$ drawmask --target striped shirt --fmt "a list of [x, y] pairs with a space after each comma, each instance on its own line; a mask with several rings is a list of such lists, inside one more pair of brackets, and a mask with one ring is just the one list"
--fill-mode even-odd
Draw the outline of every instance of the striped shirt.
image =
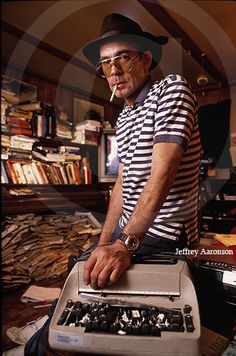
[[198, 237], [198, 221], [197, 217], [198, 195], [198, 183], [201, 149], [198, 125], [197, 104], [195, 97], [184, 78], [178, 75], [169, 75], [162, 80], [154, 83], [150, 81], [144, 86], [132, 107], [125, 106], [119, 116], [117, 122], [117, 140], [119, 161], [123, 163], [123, 186], [122, 190], [123, 200], [123, 210], [119, 223], [122, 229], [127, 224], [141, 193], [150, 176], [152, 160], [153, 146], [161, 142], [172, 142], [182, 145], [185, 150], [180, 164], [178, 168], [176, 177], [171, 189], [164, 203], [158, 213], [152, 225], [147, 232], [146, 236], [161, 237], [172, 240], [178, 240], [184, 228], [189, 242], [195, 241]]

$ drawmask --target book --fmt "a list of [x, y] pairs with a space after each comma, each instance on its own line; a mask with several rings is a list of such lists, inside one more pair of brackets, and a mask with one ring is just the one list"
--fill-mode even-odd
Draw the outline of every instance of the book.
[[67, 131], [63, 128], [57, 127], [56, 128], [55, 134], [57, 137], [64, 138], [71, 140], [72, 138], [72, 132], [68, 130]]
[[61, 163], [53, 163], [54, 168], [58, 177], [60, 182], [59, 184], [66, 184], [63, 176], [61, 170]]
[[7, 117], [7, 124], [10, 126], [14, 126], [22, 128], [26, 128], [31, 129], [31, 125], [30, 122], [24, 119], [17, 117]]
[[37, 162], [37, 161], [35, 162], [38, 168], [39, 173], [41, 176], [42, 182], [43, 180], [42, 184], [48, 184], [49, 182], [46, 174], [44, 170], [43, 165], [41, 162]]
[[25, 177], [27, 181], [27, 184], [37, 184], [37, 180], [34, 175], [30, 164], [26, 164], [22, 165], [22, 167]]
[[56, 179], [55, 181], [54, 173], [50, 164], [46, 164], [44, 165], [43, 166], [44, 170], [47, 176], [49, 183], [54, 184], [56, 184]]
[[18, 110], [17, 111], [14, 107], [14, 110], [11, 110], [8, 117], [20, 117], [22, 119], [32, 119], [33, 115], [33, 113], [29, 111], [29, 112]]
[[65, 182], [62, 184], [69, 184], [69, 183], [66, 173], [65, 169], [65, 165], [63, 164], [61, 164], [60, 167], [61, 174], [63, 178], [63, 182]]
[[40, 110], [44, 108], [44, 104], [41, 102], [31, 102], [29, 103], [19, 104], [18, 103], [17, 108], [24, 111], [36, 111]]
[[4, 163], [6, 170], [8, 178], [10, 183], [14, 184], [18, 184], [18, 180], [15, 172], [12, 166], [12, 162], [10, 160], [6, 160], [5, 162], [4, 160]]
[[50, 179], [49, 170], [49, 165], [45, 163], [41, 163], [40, 161], [40, 164], [45, 174], [47, 179], [47, 183], [51, 183]]
[[41, 154], [45, 156], [49, 153], [60, 153], [60, 154], [63, 152], [58, 152], [58, 148], [53, 146], [38, 146], [34, 148], [34, 151], [39, 152]]
[[1, 183], [4, 184], [8, 184], [9, 182], [9, 181], [5, 167], [4, 163], [3, 162], [2, 160], [1, 162]]
[[72, 153], [66, 153], [65, 152], [64, 157], [67, 162], [68, 160], [73, 161], [77, 161], [81, 160], [81, 155], [76, 154]]
[[6, 99], [2, 100], [4, 98], [1, 98], [1, 117], [5, 117], [6, 115], [6, 111], [8, 108], [9, 107], [7, 102], [4, 100]]
[[38, 185], [39, 184], [43, 184], [44, 181], [38, 169], [38, 167], [35, 162], [31, 162], [31, 166], [33, 173], [37, 180]]
[[33, 138], [23, 135], [14, 135], [12, 136], [11, 137], [11, 143], [12, 141], [29, 142], [33, 143], [39, 140], [36, 139], [38, 138]]
[[36, 138], [28, 137], [30, 136], [20, 135], [14, 135], [10, 137], [10, 147], [13, 148], [19, 148], [28, 150], [32, 150], [33, 145], [37, 140]]
[[54, 163], [50, 165], [50, 169], [52, 170], [54, 181], [55, 179], [55, 183], [53, 184], [63, 184], [63, 180], [59, 169], [58, 170], [58, 165], [57, 165]]
[[2, 134], [1, 137], [1, 146], [6, 147], [10, 147], [10, 137], [6, 135]]
[[10, 189], [9, 192], [11, 195], [20, 196], [35, 196], [41, 194], [38, 192], [36, 192], [29, 188], [22, 188], [18, 189]]
[[73, 162], [73, 167], [75, 179], [75, 184], [81, 184], [81, 179], [80, 172], [79, 163], [77, 162]]
[[69, 181], [69, 184], [75, 184], [74, 174], [73, 169], [73, 164], [71, 163], [67, 163], [65, 167], [66, 167], [67, 176]]
[[64, 155], [55, 153], [56, 154], [47, 154], [45, 155], [39, 152], [33, 150], [32, 153], [33, 157], [34, 157], [46, 162], [64, 162], [65, 160], [65, 159]]
[[10, 147], [9, 152], [8, 150], [8, 155], [10, 159], [15, 160], [30, 160], [32, 159], [32, 155], [30, 150], [19, 149], [17, 148]]
[[15, 162], [11, 164], [13, 165], [12, 166], [16, 174], [18, 181], [19, 184], [27, 184], [26, 178], [25, 178], [23, 170], [20, 162]]
[[23, 128], [18, 127], [20, 128], [15, 127], [11, 126], [13, 127], [9, 127], [9, 131], [14, 134], [21, 135], [21, 134], [29, 136], [32, 136], [32, 131], [31, 129]]
[[73, 146], [65, 145], [63, 146], [59, 146], [58, 148], [58, 152], [61, 153], [74, 153], [78, 154], [80, 151], [80, 147], [76, 146]]

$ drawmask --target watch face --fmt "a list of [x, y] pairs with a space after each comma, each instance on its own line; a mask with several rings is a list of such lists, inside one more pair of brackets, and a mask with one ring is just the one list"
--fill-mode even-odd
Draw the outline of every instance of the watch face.
[[137, 238], [131, 237], [129, 241], [130, 248], [133, 250], [136, 250], [134, 249], [138, 248], [139, 244], [139, 240]]
[[136, 251], [139, 248], [140, 242], [138, 238], [136, 236], [128, 235], [125, 242], [127, 246], [128, 249], [132, 251]]
[[134, 252], [139, 248], [140, 244], [139, 238], [134, 235], [131, 235], [121, 234], [119, 238], [124, 242], [126, 246], [129, 251]]

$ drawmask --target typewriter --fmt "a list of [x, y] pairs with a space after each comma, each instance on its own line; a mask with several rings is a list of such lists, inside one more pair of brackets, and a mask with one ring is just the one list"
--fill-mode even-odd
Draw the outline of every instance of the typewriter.
[[96, 291], [83, 283], [83, 270], [84, 262], [77, 262], [68, 276], [57, 304], [49, 329], [49, 344], [52, 349], [87, 355], [150, 356], [158, 355], [181, 356], [187, 355], [192, 356], [201, 355], [200, 338], [201, 334], [198, 304], [195, 290], [188, 265], [185, 261], [174, 258], [157, 260], [151, 260], [141, 263], [133, 264], [122, 276], [116, 284]]

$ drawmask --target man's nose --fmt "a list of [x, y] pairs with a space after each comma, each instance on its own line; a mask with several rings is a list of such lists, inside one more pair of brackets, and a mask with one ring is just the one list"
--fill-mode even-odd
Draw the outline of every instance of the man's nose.
[[122, 71], [119, 65], [119, 64], [114, 61], [113, 61], [111, 65], [110, 74], [111, 75], [116, 75], [121, 73]]

